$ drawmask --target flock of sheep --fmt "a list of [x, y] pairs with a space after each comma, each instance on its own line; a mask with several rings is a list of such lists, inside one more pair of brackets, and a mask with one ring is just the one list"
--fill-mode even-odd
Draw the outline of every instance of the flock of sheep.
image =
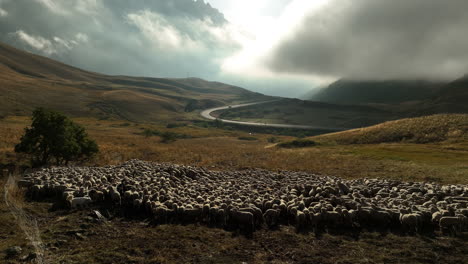
[[29, 195], [34, 199], [40, 199], [56, 196], [69, 207], [78, 208], [98, 205], [120, 211], [127, 215], [151, 218], [156, 224], [191, 224], [196, 223], [209, 225], [250, 234], [258, 228], [276, 228], [280, 225], [294, 225], [298, 231], [366, 230], [397, 231], [409, 233], [442, 231], [443, 234], [457, 234], [468, 230], [468, 185], [447, 185], [443, 186], [433, 183], [413, 183], [379, 179], [344, 180], [336, 177], [328, 177], [298, 172], [273, 172], [261, 170], [227, 171], [211, 171], [201, 168], [168, 164], [158, 164], [132, 160], [118, 166], [90, 167], [50, 168], [27, 174], [18, 184], [23, 187], [27, 187]]

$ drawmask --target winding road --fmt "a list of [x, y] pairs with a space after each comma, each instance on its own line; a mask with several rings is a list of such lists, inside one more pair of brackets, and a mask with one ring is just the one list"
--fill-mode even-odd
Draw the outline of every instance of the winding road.
[[231, 109], [245, 107], [249, 106], [262, 104], [269, 103], [277, 101], [278, 100], [269, 101], [257, 102], [235, 105], [231, 105], [220, 107], [208, 109], [201, 112], [201, 116], [206, 119], [213, 120], [217, 119], [225, 123], [232, 124], [261, 127], [283, 128], [300, 129], [316, 130], [337, 131], [347, 130], [342, 128], [323, 127], [317, 126], [301, 125], [281, 124], [259, 123], [251, 122], [237, 121], [222, 119], [217, 118], [211, 115], [215, 111]]

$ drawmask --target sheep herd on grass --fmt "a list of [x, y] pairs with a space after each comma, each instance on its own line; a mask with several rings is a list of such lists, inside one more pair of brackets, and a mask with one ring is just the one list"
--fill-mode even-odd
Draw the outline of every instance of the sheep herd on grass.
[[210, 171], [205, 169], [171, 164], [161, 164], [132, 160], [117, 166], [97, 167], [62, 167], [44, 169], [26, 175], [18, 184], [28, 189], [28, 195], [35, 200], [56, 197], [69, 208], [80, 208], [94, 206], [101, 206], [131, 217], [142, 217], [150, 219], [156, 224], [201, 224], [249, 234], [261, 228], [275, 229], [282, 225], [293, 225], [298, 232], [345, 231], [373, 230], [378, 231], [396, 231], [410, 234], [439, 231], [443, 234], [457, 234], [468, 231], [468, 185], [441, 185], [433, 183], [408, 182], [380, 179], [366, 179], [346, 180], [335, 177], [314, 175], [309, 173], [284, 171], [276, 172], [261, 170], [221, 171]]

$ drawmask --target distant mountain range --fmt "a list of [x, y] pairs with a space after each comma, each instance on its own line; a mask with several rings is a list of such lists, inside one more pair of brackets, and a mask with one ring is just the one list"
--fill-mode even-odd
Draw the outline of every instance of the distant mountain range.
[[443, 113], [468, 113], [468, 76], [467, 76], [451, 82], [416, 80], [398, 80], [376, 81], [368, 80], [364, 81], [343, 79], [333, 83], [327, 87], [313, 93], [304, 96], [306, 100], [353, 105], [364, 105], [375, 104], [395, 106], [407, 111], [410, 116], [415, 115], [417, 116], [426, 114]]
[[315, 101], [320, 101], [332, 103], [353, 104], [366, 104], [370, 103], [383, 104], [391, 104], [408, 102], [413, 101], [420, 101], [434, 96], [444, 83], [438, 82], [432, 82], [421, 80], [411, 80], [407, 81], [401, 80], [373, 81], [369, 81], [349, 80], [343, 79], [333, 83], [327, 87], [306, 98]]
[[121, 76], [110, 76], [78, 69], [42, 56], [35, 55], [0, 43], [0, 116], [13, 115], [29, 115], [34, 108], [39, 106], [53, 108], [75, 116], [94, 116], [100, 118], [116, 118], [136, 121], [153, 122], [186, 118], [188, 112], [200, 109], [237, 102], [268, 100], [269, 97], [238, 87], [218, 82], [211, 82], [195, 78], [180, 79], [152, 78]]
[[[142, 122], [163, 122], [172, 120], [196, 119], [197, 115], [189, 113], [196, 110], [234, 103], [271, 100], [271, 97], [249, 91], [242, 88], [222, 83], [193, 78], [182, 79], [111, 76], [83, 70], [0, 43], [0, 117], [8, 115], [29, 115], [34, 108], [40, 106], [56, 109], [74, 116], [121, 119]], [[268, 118], [276, 122], [315, 125], [321, 117], [324, 125], [340, 125], [344, 127], [359, 127], [404, 117], [411, 117], [442, 113], [468, 113], [468, 75], [452, 82], [408, 81], [370, 81], [340, 80], [311, 96], [310, 100], [326, 102], [326, 104], [291, 100], [284, 100], [268, 106], [263, 104], [262, 109], [242, 109], [246, 113], [253, 110], [248, 116], [252, 119]], [[361, 108], [343, 108], [339, 105], [368, 107], [363, 112]]]
[[435, 96], [424, 102], [424, 109], [429, 112], [434, 113], [468, 113], [468, 75], [465, 76], [452, 82], [446, 84], [439, 89]]

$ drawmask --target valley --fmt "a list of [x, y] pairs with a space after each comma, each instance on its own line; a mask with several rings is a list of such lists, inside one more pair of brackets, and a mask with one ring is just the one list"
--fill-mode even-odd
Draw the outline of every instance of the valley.
[[106, 119], [112, 118], [142, 122], [156, 122], [190, 118], [198, 114], [190, 115], [193, 111], [232, 103], [267, 100], [271, 98], [237, 87], [221, 83], [207, 81], [195, 78], [179, 79], [149, 78], [121, 76], [109, 76], [86, 71], [62, 64], [56, 61], [19, 50], [5, 44], [0, 44], [0, 99], [2, 103], [0, 107], [0, 116], [15, 115], [28, 115], [36, 107], [49, 107], [76, 116], [92, 116], [97, 118]]

